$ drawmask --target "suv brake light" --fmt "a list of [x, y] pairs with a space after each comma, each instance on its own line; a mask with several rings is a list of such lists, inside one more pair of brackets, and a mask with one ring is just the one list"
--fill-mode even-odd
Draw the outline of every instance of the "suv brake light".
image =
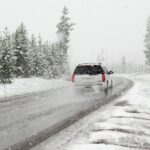
[[72, 82], [76, 81], [75, 80], [75, 74], [73, 74], [72, 77]]
[[102, 82], [105, 82], [106, 78], [105, 74], [102, 74]]

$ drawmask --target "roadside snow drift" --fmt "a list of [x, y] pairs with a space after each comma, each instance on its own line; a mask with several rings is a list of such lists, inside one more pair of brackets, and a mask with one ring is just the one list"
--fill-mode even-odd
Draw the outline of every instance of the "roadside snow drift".
[[0, 98], [8, 97], [13, 96], [29, 93], [36, 92], [44, 91], [57, 88], [60, 87], [64, 87], [71, 84], [71, 83], [66, 81], [62, 79], [54, 79], [48, 80], [40, 78], [25, 78], [21, 79], [14, 79], [12, 84], [4, 84], [6, 85], [0, 84]]
[[149, 150], [150, 148], [150, 75], [140, 75], [142, 76], [137, 76], [132, 79], [135, 81], [135, 86], [124, 96], [117, 101], [112, 107], [111, 105], [111, 114], [110, 111], [106, 110], [107, 117], [105, 116], [106, 117], [100, 115], [100, 118], [93, 122], [90, 128], [86, 129], [86, 133], [88, 134], [84, 141], [80, 142], [83, 138], [82, 136], [78, 136], [74, 142], [68, 143], [67, 150], [96, 150], [100, 149], [103, 150], [107, 149], [112, 150], [129, 150], [133, 149], [140, 150], [145, 149]]

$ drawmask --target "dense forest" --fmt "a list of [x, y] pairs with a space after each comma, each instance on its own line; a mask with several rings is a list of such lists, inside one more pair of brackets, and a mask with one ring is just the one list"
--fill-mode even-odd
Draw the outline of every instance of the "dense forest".
[[57, 25], [57, 30], [56, 34], [59, 36], [59, 40], [57, 42], [53, 43], [49, 41], [43, 41], [40, 35], [38, 36], [40, 37], [36, 37], [32, 34], [29, 38], [25, 25], [22, 23], [18, 26], [16, 30], [12, 33], [9, 32], [8, 28], [6, 28], [1, 32], [0, 37], [0, 81], [3, 83], [11, 83], [11, 79], [20, 77], [23, 78], [33, 77], [54, 78], [59, 78], [69, 73], [68, 56], [68, 52], [70, 37], [70, 31], [73, 30], [72, 27], [74, 24], [70, 22], [70, 18], [68, 18], [68, 11], [66, 7], [64, 7], [60, 21]]

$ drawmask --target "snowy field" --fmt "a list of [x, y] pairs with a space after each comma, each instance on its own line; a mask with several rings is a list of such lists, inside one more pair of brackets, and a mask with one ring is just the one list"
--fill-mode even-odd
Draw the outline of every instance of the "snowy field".
[[108, 150], [106, 149], [113, 150], [149, 150], [150, 148], [150, 75], [126, 75], [126, 77], [132, 79], [135, 83], [134, 87], [129, 91], [125, 95], [111, 103], [106, 105], [103, 109], [100, 109], [81, 120], [76, 123], [67, 129], [58, 134], [54, 137], [48, 140], [37, 146], [34, 150], [51, 150], [49, 149], [57, 150], [61, 149], [62, 150]]
[[12, 84], [5, 84], [7, 85], [0, 84], [0, 98], [3, 98], [13, 96], [29, 93], [36, 92], [44, 91], [57, 88], [60, 87], [64, 87], [71, 84], [70, 82], [66, 81], [64, 80], [66, 79], [60, 79], [48, 80], [40, 78], [25, 78], [23, 79], [14, 79]]

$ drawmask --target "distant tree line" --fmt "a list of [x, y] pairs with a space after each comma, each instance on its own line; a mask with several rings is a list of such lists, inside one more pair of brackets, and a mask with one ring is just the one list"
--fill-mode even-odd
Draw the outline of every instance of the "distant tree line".
[[145, 48], [144, 52], [146, 59], [146, 65], [150, 66], [150, 17], [148, 17], [146, 29], [146, 33], [144, 43], [145, 41], [145, 46], [146, 50]]
[[68, 11], [66, 7], [64, 7], [62, 16], [60, 22], [57, 26], [57, 34], [59, 38], [58, 42], [52, 43], [47, 42], [49, 41], [43, 41], [40, 34], [38, 38], [33, 35], [29, 38], [27, 34], [27, 31], [24, 24], [22, 23], [18, 26], [14, 33], [10, 33], [7, 28], [2, 32], [0, 34], [0, 81], [3, 83], [11, 83], [11, 79], [19, 77], [24, 78], [33, 77], [55, 78], [59, 78], [65, 74], [69, 73], [68, 56], [68, 52], [70, 36], [70, 32], [72, 29], [73, 24], [69, 22], [70, 18], [67, 17], [68, 13]]
[[118, 63], [113, 63], [109, 65], [107, 65], [109, 70], [113, 70], [115, 74], [118, 73], [124, 74], [129, 73], [136, 73], [143, 72], [147, 72], [145, 65], [141, 64], [137, 64], [132, 62], [126, 62], [126, 64], [122, 64], [122, 62]]

